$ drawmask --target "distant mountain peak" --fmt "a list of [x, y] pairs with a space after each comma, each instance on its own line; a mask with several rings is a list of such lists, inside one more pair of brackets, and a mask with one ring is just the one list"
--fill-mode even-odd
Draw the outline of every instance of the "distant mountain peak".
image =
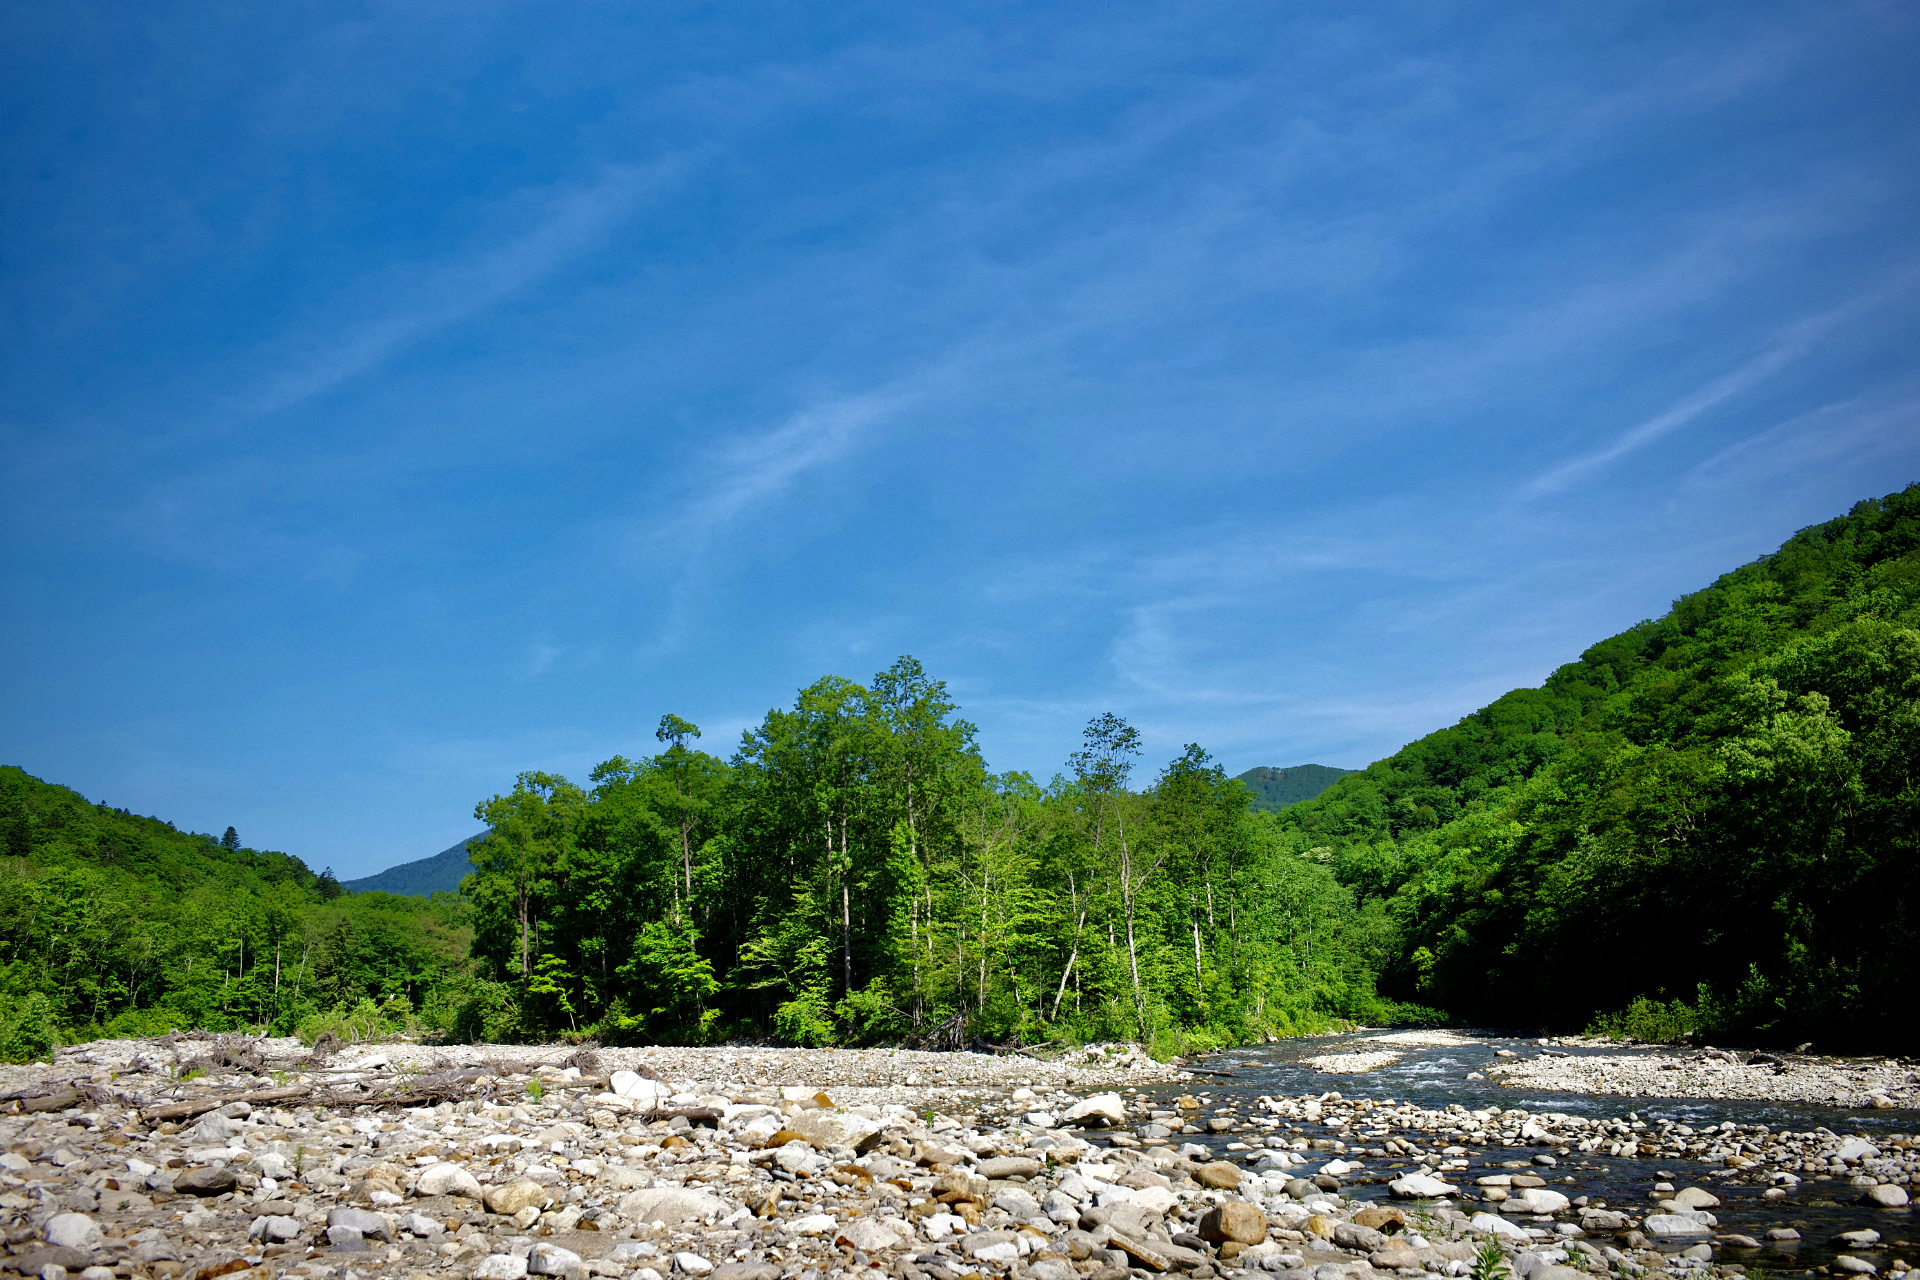
[[485, 835], [484, 831], [462, 840], [433, 856], [397, 865], [368, 877], [342, 882], [342, 887], [349, 892], [381, 891], [390, 893], [429, 896], [436, 892], [455, 892], [461, 881], [472, 869], [467, 846], [473, 840]]
[[1249, 769], [1236, 777], [1254, 793], [1253, 809], [1276, 812], [1290, 805], [1316, 797], [1339, 778], [1355, 770], [1317, 764], [1304, 764], [1285, 767], [1262, 766]]

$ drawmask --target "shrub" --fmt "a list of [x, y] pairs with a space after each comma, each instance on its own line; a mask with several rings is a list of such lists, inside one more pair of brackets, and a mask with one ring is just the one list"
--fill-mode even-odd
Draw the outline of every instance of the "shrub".
[[1699, 1026], [1698, 1012], [1678, 999], [1665, 1004], [1643, 995], [1633, 1000], [1625, 1010], [1596, 1017], [1586, 1034], [1616, 1039], [1664, 1043], [1686, 1040]]
[[54, 1018], [54, 1007], [46, 995], [39, 992], [31, 992], [22, 997], [13, 997], [0, 1004], [0, 1060], [11, 1062], [27, 1062], [51, 1056], [59, 1040]]

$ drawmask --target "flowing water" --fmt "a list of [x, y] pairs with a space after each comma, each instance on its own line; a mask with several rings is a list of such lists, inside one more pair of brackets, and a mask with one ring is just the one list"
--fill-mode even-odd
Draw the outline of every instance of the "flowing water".
[[[1516, 1108], [1597, 1118], [1637, 1118], [1652, 1123], [1665, 1119], [1700, 1129], [1727, 1121], [1801, 1131], [1824, 1129], [1875, 1138], [1920, 1128], [1920, 1116], [1909, 1110], [1862, 1110], [1815, 1104], [1575, 1093], [1504, 1087], [1493, 1079], [1467, 1079], [1501, 1062], [1501, 1048], [1528, 1058], [1538, 1052], [1533, 1041], [1473, 1033], [1475, 1043], [1430, 1047], [1382, 1045], [1368, 1032], [1291, 1040], [1208, 1056], [1193, 1063], [1197, 1069], [1232, 1074], [1200, 1075], [1182, 1089], [1156, 1089], [1147, 1096], [1165, 1103], [1187, 1091], [1213, 1106], [1237, 1102], [1244, 1114], [1256, 1114], [1259, 1095], [1318, 1095], [1335, 1090], [1345, 1098], [1393, 1099], [1437, 1111], [1455, 1102], [1471, 1110]], [[1742, 1263], [1749, 1270], [1803, 1270], [1828, 1263], [1838, 1252], [1831, 1239], [1842, 1231], [1870, 1228], [1879, 1231], [1886, 1246], [1863, 1255], [1884, 1269], [1893, 1257], [1920, 1264], [1915, 1235], [1914, 1208], [1891, 1210], [1853, 1204], [1858, 1192], [1843, 1179], [1820, 1181], [1806, 1175], [1783, 1202], [1762, 1199], [1763, 1187], [1720, 1176], [1721, 1167], [1678, 1157], [1626, 1158], [1574, 1151], [1552, 1169], [1529, 1167], [1569, 1197], [1586, 1195], [1638, 1214], [1652, 1210], [1656, 1182], [1701, 1186], [1720, 1198], [1718, 1233], [1741, 1233], [1762, 1240], [1771, 1227], [1794, 1226], [1804, 1238], [1794, 1244], [1767, 1244], [1760, 1252], [1721, 1250], [1715, 1261]], [[1512, 1161], [1525, 1162], [1546, 1148], [1469, 1147], [1470, 1169], [1447, 1174], [1447, 1180], [1464, 1186]], [[1398, 1061], [1357, 1075], [1325, 1073], [1304, 1060], [1327, 1054], [1385, 1049], [1402, 1051]], [[1362, 1160], [1363, 1174], [1349, 1176], [1346, 1193], [1359, 1199], [1385, 1198], [1387, 1179], [1413, 1167], [1407, 1161], [1375, 1157]], [[1351, 1132], [1291, 1120], [1303, 1137], [1338, 1137], [1355, 1146]], [[1221, 1152], [1245, 1133], [1180, 1137]], [[1653, 1053], [1612, 1046], [1563, 1050], [1575, 1056]], [[1306, 1173], [1336, 1154], [1310, 1151]], [[1663, 1246], [1675, 1250], [1692, 1241]]]

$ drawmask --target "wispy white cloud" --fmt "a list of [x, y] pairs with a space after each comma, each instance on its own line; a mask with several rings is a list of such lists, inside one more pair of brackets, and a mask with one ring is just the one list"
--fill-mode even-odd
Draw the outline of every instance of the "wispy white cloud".
[[1626, 430], [1605, 445], [1552, 468], [1524, 485], [1520, 491], [1523, 498], [1533, 499], [1553, 495], [1622, 458], [1686, 428], [1808, 357], [1830, 334], [1895, 299], [1907, 296], [1920, 269], [1920, 264], [1907, 261], [1876, 287], [1839, 305], [1804, 318], [1786, 328], [1761, 351], [1736, 368], [1708, 381], [1664, 410]]
[[286, 359], [286, 366], [239, 400], [239, 407], [250, 414], [268, 414], [311, 399], [376, 368], [412, 346], [542, 280], [600, 244], [647, 199], [672, 182], [679, 166], [664, 162], [654, 167], [609, 166], [591, 183], [523, 199], [543, 207], [532, 229], [476, 256], [439, 264], [416, 284], [401, 289], [396, 303], [386, 312], [324, 337], [303, 336], [313, 349]]
[[771, 429], [738, 437], [713, 452], [704, 467], [710, 477], [704, 489], [666, 522], [663, 532], [689, 537], [704, 546], [742, 518], [765, 509], [807, 475], [843, 459], [868, 432], [912, 403], [921, 394], [903, 386], [832, 397], [804, 408]]
[[1711, 380], [1661, 412], [1633, 426], [1602, 447], [1564, 463], [1529, 481], [1520, 491], [1525, 498], [1539, 498], [1558, 493], [1576, 481], [1691, 424], [1713, 410], [1747, 392], [1806, 355], [1833, 328], [1838, 313], [1828, 312], [1800, 321], [1767, 348], [1732, 371]]

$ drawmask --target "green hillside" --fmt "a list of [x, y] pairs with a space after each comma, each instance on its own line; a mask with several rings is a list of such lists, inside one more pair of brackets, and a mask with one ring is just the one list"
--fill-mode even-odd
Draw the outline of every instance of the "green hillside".
[[1247, 786], [1254, 796], [1252, 807], [1259, 811], [1276, 812], [1288, 806], [1317, 796], [1340, 777], [1355, 771], [1315, 763], [1284, 768], [1256, 767], [1236, 776], [1236, 780]]
[[1382, 987], [1476, 1021], [1567, 1028], [1632, 1007], [1632, 1019], [1692, 1025], [1714, 1036], [1912, 1051], [1920, 1047], [1910, 979], [1920, 968], [1915, 892], [1920, 860], [1920, 487], [1911, 487], [1793, 536], [1782, 548], [1677, 601], [1669, 613], [1598, 643], [1535, 689], [1519, 689], [1282, 813], [1281, 823], [1367, 905], [1392, 920], [1397, 941]]
[[224, 838], [180, 831], [169, 822], [90, 802], [69, 788], [44, 782], [14, 766], [0, 766], [0, 1010], [0, 1058], [44, 1050], [56, 1034], [154, 1034], [174, 1027], [271, 1028], [283, 1034], [326, 1014], [366, 1007], [402, 1017], [463, 969], [467, 935], [455, 909], [385, 894], [346, 895], [328, 873], [316, 874], [295, 856], [244, 847], [230, 830]]

